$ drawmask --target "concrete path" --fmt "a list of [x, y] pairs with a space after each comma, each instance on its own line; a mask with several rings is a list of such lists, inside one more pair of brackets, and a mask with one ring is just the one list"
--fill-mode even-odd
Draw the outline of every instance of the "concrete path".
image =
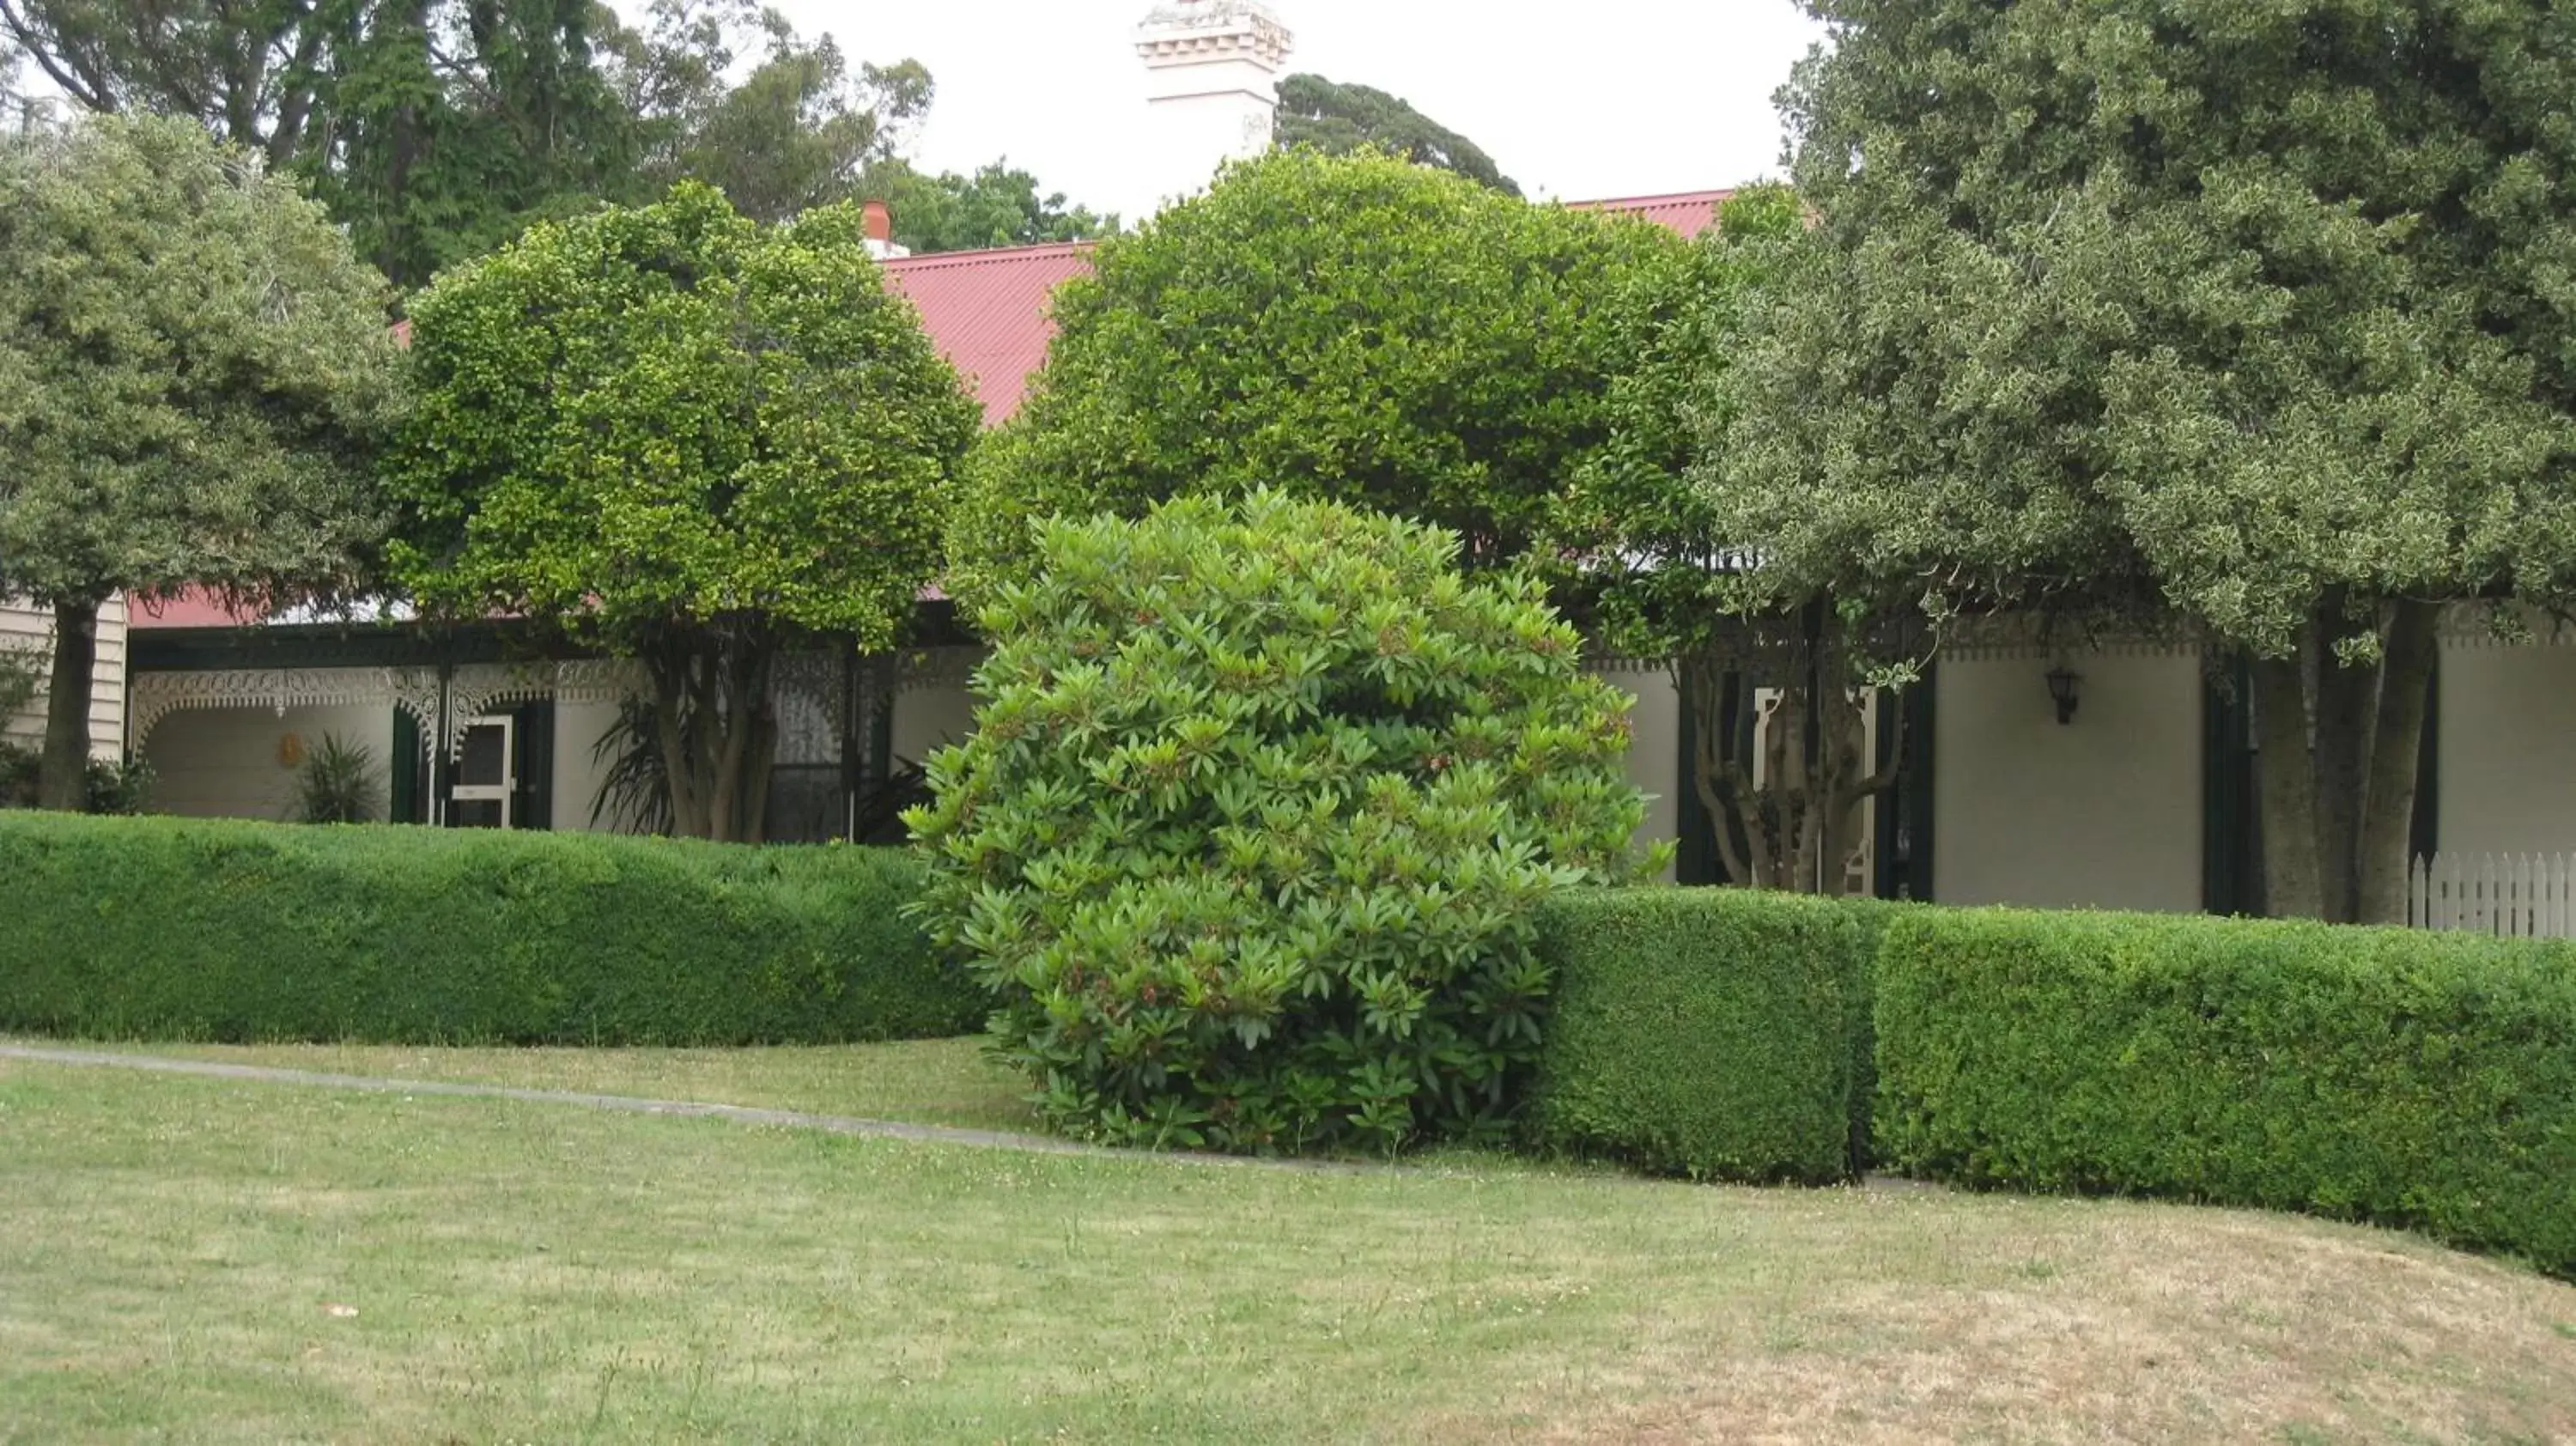
[[1177, 1152], [1157, 1153], [1111, 1149], [1038, 1135], [949, 1127], [733, 1105], [447, 1081], [352, 1075], [115, 1052], [0, 1043], [0, 1059], [66, 1066], [114, 1068], [215, 1079], [422, 1096], [493, 1099], [664, 1116], [716, 1119], [746, 1125], [810, 1129], [835, 1134], [927, 1144], [1120, 1159], [1148, 1159], [1209, 1165], [1352, 1172], [1393, 1168], [1354, 1162], [1274, 1160]]

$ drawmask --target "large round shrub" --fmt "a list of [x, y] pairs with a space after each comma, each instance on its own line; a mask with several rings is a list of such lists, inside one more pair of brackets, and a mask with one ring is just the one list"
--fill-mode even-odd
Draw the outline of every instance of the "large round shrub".
[[1579, 668], [1579, 639], [1525, 579], [1463, 580], [1454, 537], [1433, 528], [1266, 492], [1241, 501], [1178, 499], [1133, 522], [1106, 518], [1044, 525], [1036, 580], [997, 587], [982, 616], [996, 649], [980, 673], [977, 734], [930, 760], [935, 802], [909, 816], [935, 867], [924, 915], [933, 937], [961, 949], [1000, 1002], [993, 1026], [1005, 1052], [1039, 1083], [1044, 1111], [1058, 1126], [1111, 1139], [1266, 1151], [1349, 1145], [1390, 1148], [1421, 1135], [1489, 1133], [1503, 1122], [1518, 1070], [1533, 1054], [1550, 972], [1532, 953], [1531, 907], [1555, 887], [1628, 878], [1644, 798], [1624, 779], [1627, 698]]

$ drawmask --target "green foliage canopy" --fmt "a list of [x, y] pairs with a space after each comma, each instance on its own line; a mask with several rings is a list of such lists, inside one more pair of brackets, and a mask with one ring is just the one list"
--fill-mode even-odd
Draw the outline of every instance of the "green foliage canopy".
[[1353, 1144], [1390, 1148], [1419, 1136], [1497, 1130], [1533, 1049], [1550, 972], [1532, 955], [1531, 907], [1563, 883], [1627, 879], [1644, 799], [1624, 776], [1627, 698], [1580, 668], [1580, 641], [1524, 575], [1472, 582], [1456, 571], [1457, 542], [1432, 528], [1262, 490], [1239, 503], [1181, 498], [1132, 523], [1106, 517], [1046, 524], [1037, 580], [999, 586], [981, 621], [997, 646], [978, 676], [978, 731], [928, 763], [936, 800], [907, 818], [935, 865], [924, 916], [935, 939], [962, 949], [1001, 1005], [993, 1024], [1002, 1048], [1037, 1082], [1047, 1115], [1065, 1128], [1135, 1142], [1267, 1151]]
[[165, 592], [192, 584], [290, 595], [351, 585], [386, 515], [371, 478], [373, 447], [400, 413], [398, 353], [387, 327], [384, 279], [353, 258], [345, 238], [292, 184], [181, 122], [98, 118], [68, 129], [0, 139], [0, 458], [0, 590], [49, 604], [103, 601], [116, 591]]
[[1520, 556], [1539, 532], [1550, 498], [1611, 430], [1603, 393], [1621, 367], [1610, 300], [1638, 269], [1682, 264], [1683, 242], [1646, 222], [1525, 204], [1452, 175], [1374, 153], [1339, 158], [1291, 151], [1232, 167], [1213, 189], [1100, 246], [1094, 276], [1068, 283], [1055, 302], [1060, 331], [1024, 412], [988, 444], [952, 545], [954, 583], [968, 589], [1026, 567], [1029, 519], [1054, 513], [1139, 512], [1165, 497], [1273, 485], [1429, 522], [1462, 535], [1469, 566], [1488, 567]]
[[865, 252], [856, 208], [830, 207], [789, 226], [765, 227], [739, 216], [714, 190], [690, 182], [661, 203], [542, 225], [519, 242], [445, 277], [416, 303], [412, 354], [421, 394], [393, 475], [422, 525], [396, 552], [424, 601], [471, 611], [506, 607], [618, 629], [760, 612], [794, 626], [848, 633], [869, 649], [888, 646], [935, 567], [940, 494], [977, 423], [973, 407], [903, 301], [889, 293]]
[[[935, 91], [930, 74], [918, 61], [851, 66], [829, 34], [808, 41], [777, 11], [748, 0], [653, 0], [645, 29], [617, 32], [615, 75], [630, 108], [640, 153], [636, 187], [655, 195], [680, 179], [699, 180], [720, 189], [740, 212], [761, 221], [782, 222], [819, 207], [858, 197], [872, 168], [887, 163], [907, 128], [927, 113]], [[739, 63], [746, 54], [758, 56], [745, 71]]]
[[2164, 604], [2263, 655], [2286, 654], [2332, 594], [2465, 596], [2513, 585], [2552, 595], [2565, 589], [2569, 403], [2576, 400], [2576, 355], [2563, 346], [2572, 302], [2555, 278], [2575, 247], [2560, 83], [2576, 79], [2576, 40], [2542, 8], [2411, 0], [2247, 5], [2075, 0], [1995, 7], [1968, 0], [1816, 0], [1835, 38], [1789, 91], [1800, 195], [1819, 211], [1828, 271], [1738, 364], [1749, 382], [1737, 458], [1771, 499], [1760, 541], [1792, 573], [1851, 557], [1927, 576], [1954, 601], [2040, 604], [2090, 596]]
[[1801, 209], [1786, 188], [1750, 188], [1724, 205], [1719, 227], [1689, 246], [1686, 265], [1644, 271], [1629, 282], [1612, 308], [1615, 352], [1628, 362], [1607, 380], [1608, 438], [1577, 469], [1549, 519], [1551, 550], [1568, 592], [1584, 599], [1609, 651], [1628, 656], [1673, 657], [1729, 643], [1745, 617], [1806, 601], [1809, 594], [1789, 590], [1778, 568], [1747, 568], [1727, 472], [1706, 464], [1722, 456], [1730, 414], [1729, 370], [1766, 288], [1780, 277], [1783, 253], [1803, 245]]
[[[1806, 558], [1802, 568], [1777, 566], [1762, 543], [1774, 504], [1759, 480], [1726, 466], [1738, 411], [1735, 359], [1768, 311], [1788, 305], [1811, 271], [1804, 210], [1785, 187], [1754, 187], [1725, 205], [1718, 228], [1692, 245], [1687, 266], [1643, 272], [1622, 293], [1614, 310], [1618, 354], [1630, 360], [1609, 382], [1610, 440], [1579, 467], [1552, 516], [1547, 558], [1563, 595], [1584, 611], [1614, 654], [1668, 659], [1697, 743], [1682, 776], [1715, 824], [1714, 851], [1730, 882], [1804, 891], [1841, 888], [1859, 802], [1894, 785], [1895, 771], [1870, 754], [1866, 707], [1854, 704], [1856, 688], [1911, 682], [1921, 628], [1909, 627], [1916, 584], [1901, 574], [1873, 574], [1855, 554]], [[1748, 685], [1777, 691], [1770, 727], [1761, 735], [1737, 728], [1727, 699]], [[1901, 725], [1885, 756], [1902, 758]]]
[[332, 0], [321, 4], [187, 0], [143, 6], [112, 0], [0, 0], [0, 29], [78, 108], [95, 113], [151, 113], [192, 118], [225, 142], [263, 153], [273, 169], [300, 174], [350, 232], [360, 254], [406, 286], [425, 282], [433, 267], [488, 249], [536, 215], [560, 212], [620, 190], [635, 161], [634, 126], [600, 61], [600, 48], [618, 32], [613, 13], [589, 0]]

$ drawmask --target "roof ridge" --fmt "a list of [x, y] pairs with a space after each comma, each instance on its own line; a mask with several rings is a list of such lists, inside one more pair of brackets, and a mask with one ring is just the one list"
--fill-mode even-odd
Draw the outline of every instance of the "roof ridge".
[[1725, 186], [1675, 192], [1592, 198], [1577, 200], [1560, 200], [1558, 204], [1576, 208], [1661, 202], [1694, 201], [1732, 196], [1744, 186]]
[[1064, 242], [1033, 243], [1024, 245], [922, 253], [887, 259], [878, 263], [882, 269], [923, 270], [947, 266], [978, 264], [997, 260], [1075, 254], [1096, 248], [1099, 242], [1094, 239]]

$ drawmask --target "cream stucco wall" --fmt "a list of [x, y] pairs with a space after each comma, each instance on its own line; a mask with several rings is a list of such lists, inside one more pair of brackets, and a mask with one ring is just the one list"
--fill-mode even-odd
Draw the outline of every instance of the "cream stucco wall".
[[[1598, 674], [1636, 699], [1630, 714], [1631, 741], [1627, 762], [1628, 781], [1648, 795], [1646, 814], [1634, 838], [1640, 849], [1677, 838], [1681, 788], [1686, 787], [1680, 775], [1681, 700], [1669, 672], [1661, 667], [1601, 669]], [[1668, 867], [1663, 877], [1670, 879], [1673, 871]]]
[[327, 734], [370, 749], [380, 773], [379, 816], [388, 804], [395, 710], [389, 705], [294, 706], [281, 714], [271, 706], [181, 710], [162, 716], [142, 748], [155, 773], [150, 802], [152, 811], [177, 815], [293, 821], [297, 770], [281, 761], [281, 744], [291, 733], [309, 748], [318, 747]]
[[[91, 693], [91, 751], [94, 757], [112, 760], [123, 757], [127, 644], [127, 609], [122, 596], [112, 598], [101, 607], [97, 657]], [[41, 672], [51, 670], [52, 611], [9, 600], [0, 600], [0, 650], [30, 658]], [[45, 697], [41, 691], [24, 709], [0, 718], [0, 739], [30, 747], [41, 743], [45, 725]]]
[[[607, 771], [606, 762], [594, 762], [594, 747], [617, 719], [620, 707], [612, 702], [559, 702], [555, 709], [554, 776], [551, 804], [553, 827], [560, 831], [592, 831], [591, 818], [601, 779]], [[607, 821], [603, 819], [600, 831], [608, 831]]]
[[975, 697], [963, 687], [943, 686], [912, 689], [896, 694], [891, 743], [895, 758], [921, 764], [938, 747], [964, 740], [973, 730]]
[[2576, 852], [2576, 647], [2557, 645], [2504, 646], [2476, 643], [2447, 647], [2442, 655], [2436, 764], [2438, 784], [2437, 846], [2446, 853]]
[[2079, 709], [2072, 724], [2058, 725], [2044, 679], [2049, 662], [2032, 660], [1943, 660], [1936, 671], [1933, 897], [1944, 904], [1993, 904], [2196, 912], [2202, 904], [2202, 683], [2199, 660], [2191, 656], [2085, 654], [2067, 660], [2082, 677]]

